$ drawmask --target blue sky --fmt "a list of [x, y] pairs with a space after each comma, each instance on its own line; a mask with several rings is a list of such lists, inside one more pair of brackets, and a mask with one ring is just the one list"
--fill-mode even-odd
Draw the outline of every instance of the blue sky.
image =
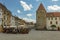
[[18, 17], [23, 19], [27, 21], [31, 21], [35, 22], [36, 20], [36, 11], [38, 8], [40, 4], [40, 3], [44, 3], [43, 4], [47, 12], [51, 12], [54, 11], [52, 12], [56, 11], [60, 12], [59, 9], [60, 11], [60, 0], [0, 0], [0, 3], [4, 4], [7, 8], [8, 9], [11, 11], [14, 16], [18, 16]]

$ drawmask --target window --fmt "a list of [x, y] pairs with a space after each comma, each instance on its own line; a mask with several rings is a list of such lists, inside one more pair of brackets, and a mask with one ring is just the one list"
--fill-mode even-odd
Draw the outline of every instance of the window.
[[56, 23], [57, 24], [58, 24], [57, 20]]
[[1, 16], [1, 12], [0, 14]]
[[4, 21], [4, 26], [6, 26], [5, 22]]
[[40, 13], [44, 13], [41, 9]]
[[51, 20], [53, 20], [53, 17], [51, 17]]
[[50, 21], [50, 24], [52, 24], [52, 21]]
[[4, 19], [5, 21], [5, 17], [4, 15]]
[[60, 21], [60, 16], [59, 19]]
[[2, 18], [0, 18], [0, 26], [2, 23]]
[[48, 17], [48, 20], [50, 20], [50, 17]]
[[57, 20], [57, 17], [54, 19]]
[[36, 15], [39, 17], [37, 18], [40, 18], [40, 14]]
[[1, 7], [0, 9], [0, 13], [2, 11]]
[[4, 16], [4, 20], [7, 20], [7, 16]]
[[2, 15], [2, 12], [0, 12], [0, 15]]

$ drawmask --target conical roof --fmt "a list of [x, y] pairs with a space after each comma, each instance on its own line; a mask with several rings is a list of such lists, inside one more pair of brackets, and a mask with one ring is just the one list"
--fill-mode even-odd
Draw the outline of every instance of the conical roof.
[[42, 3], [39, 5], [39, 7], [37, 11], [40, 10], [45, 10], [46, 11]]

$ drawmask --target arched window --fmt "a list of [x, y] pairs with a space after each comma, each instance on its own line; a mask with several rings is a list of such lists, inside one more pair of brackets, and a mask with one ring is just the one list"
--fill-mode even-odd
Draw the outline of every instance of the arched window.
[[53, 20], [53, 17], [51, 17], [51, 20]]
[[50, 21], [50, 24], [52, 24], [52, 21]]
[[57, 17], [54, 19], [57, 20]]
[[48, 17], [48, 20], [50, 20], [50, 17]]
[[57, 24], [58, 24], [57, 20], [56, 23]]

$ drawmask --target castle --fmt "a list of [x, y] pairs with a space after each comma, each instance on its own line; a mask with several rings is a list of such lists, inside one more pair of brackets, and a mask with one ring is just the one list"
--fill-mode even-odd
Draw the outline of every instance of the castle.
[[41, 3], [39, 7], [36, 12], [36, 29], [42, 29], [47, 28], [48, 29], [52, 29], [51, 26], [54, 25], [56, 26], [56, 28], [60, 27], [60, 12], [47, 12], [44, 7], [42, 3]]

